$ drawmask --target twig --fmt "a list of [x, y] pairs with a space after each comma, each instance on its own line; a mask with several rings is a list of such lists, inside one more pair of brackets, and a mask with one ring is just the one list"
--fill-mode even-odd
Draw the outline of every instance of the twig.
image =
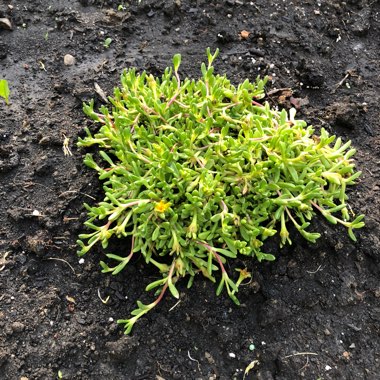
[[273, 95], [279, 92], [290, 91], [292, 91], [292, 88], [288, 88], [290, 87], [286, 88], [281, 88], [272, 90], [267, 93], [268, 96]]
[[50, 260], [60, 261], [66, 263], [70, 268], [75, 275], [76, 275], [76, 273], [74, 269], [70, 263], [63, 259], [57, 258], [48, 257], [47, 259]]
[[262, 13], [260, 9], [257, 5], [252, 2], [249, 4], [252, 5], [255, 9], [256, 7], [257, 12], [258, 11], [261, 15]]
[[298, 356], [313, 355], [318, 356], [318, 353], [310, 352], [300, 352], [298, 353], [297, 353], [285, 356], [283, 359], [286, 359], [291, 357]]
[[169, 310], [170, 313], [181, 301], [182, 300], [178, 300]]
[[346, 73], [346, 74], [342, 80], [336, 85], [334, 91], [333, 89], [332, 93], [335, 93], [339, 87], [343, 85], [343, 84], [346, 80], [349, 77], [354, 75], [354, 71], [352, 70], [348, 70]]
[[298, 371], [301, 371], [305, 369], [309, 364], [309, 357], [307, 354], [307, 359], [305, 365]]
[[319, 266], [315, 271], [306, 271], [307, 273], [314, 274], [318, 272], [321, 268], [322, 266], [322, 264], [320, 265]]
[[188, 356], [191, 361], [195, 361], [197, 363], [199, 372], [201, 372], [200, 364], [199, 361], [191, 357], [189, 350], [188, 352]]
[[50, 187], [40, 183], [36, 182], [29, 181], [21, 182], [15, 182], [15, 180], [13, 180], [12, 183], [15, 186], [22, 186], [23, 188], [27, 188], [36, 185], [40, 186], [49, 190], [52, 192], [54, 192], [54, 190]]
[[63, 192], [57, 196], [59, 197], [59, 198], [63, 196], [65, 194], [74, 193], [78, 193], [86, 196], [93, 200], [95, 200], [97, 199], [87, 194], [77, 190], [69, 190], [64, 192]]
[[350, 204], [347, 205], [347, 206], [353, 217], [355, 216], [355, 214]]
[[25, 216], [29, 216], [27, 217], [31, 216], [39, 218], [41, 217], [45, 217], [47, 215], [45, 214], [38, 213], [40, 212], [38, 210], [34, 210], [33, 212], [29, 214], [25, 214]]

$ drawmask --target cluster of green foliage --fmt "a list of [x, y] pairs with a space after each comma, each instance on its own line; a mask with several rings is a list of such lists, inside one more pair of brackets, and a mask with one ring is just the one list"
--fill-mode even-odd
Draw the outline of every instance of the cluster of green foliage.
[[265, 81], [258, 78], [255, 83], [245, 82], [236, 87], [223, 75], [215, 75], [212, 64], [218, 52], [211, 54], [208, 48], [208, 64], [201, 65], [202, 79], [180, 79], [178, 71], [181, 57], [175, 54], [172, 68], [167, 68], [160, 79], [144, 72], [138, 75], [134, 69], [122, 72], [120, 88], [115, 88], [113, 97], [108, 98], [113, 108], [101, 107], [99, 112], [94, 111], [94, 103], [85, 104], [84, 112], [101, 126], [94, 135], [86, 128], [87, 137], [78, 140], [81, 147], [98, 146], [100, 155], [95, 159], [91, 153], [85, 156], [84, 163], [97, 171], [105, 193], [104, 199], [95, 206], [86, 205], [89, 218], [85, 224], [92, 232], [79, 235], [80, 255], [84, 254], [99, 242], [105, 250], [111, 238], [131, 236], [132, 246], [129, 254], [125, 256], [108, 253], [107, 258], [114, 261], [114, 266], [101, 261], [103, 272], [116, 274], [123, 270], [134, 255], [142, 255], [146, 262], [157, 267], [161, 277], [147, 286], [146, 291], [157, 289], [158, 299], [147, 306], [139, 301], [130, 319], [120, 321], [128, 334], [135, 322], [158, 303], [167, 289], [176, 298], [180, 297], [176, 285], [180, 278], [187, 276], [189, 288], [198, 272], [213, 282], [218, 282], [217, 295], [224, 289], [236, 304], [240, 303], [236, 296], [240, 282], [251, 275], [244, 269], [238, 270], [235, 281], [226, 271], [226, 261], [241, 256], [255, 258], [259, 261], [276, 259], [273, 254], [263, 252], [261, 248], [265, 239], [279, 233], [281, 244], [291, 243], [287, 225], [292, 224], [306, 240], [313, 242], [321, 235], [307, 230], [315, 213], [321, 213], [330, 223], [346, 225], [351, 239], [356, 240], [352, 230], [363, 227], [362, 214], [351, 221], [346, 202], [346, 186], [354, 184], [361, 172], [355, 172], [352, 160], [355, 150], [323, 129], [319, 137], [314, 134], [314, 129], [303, 121], [295, 119], [295, 111], [278, 111], [256, 101], [263, 98]]

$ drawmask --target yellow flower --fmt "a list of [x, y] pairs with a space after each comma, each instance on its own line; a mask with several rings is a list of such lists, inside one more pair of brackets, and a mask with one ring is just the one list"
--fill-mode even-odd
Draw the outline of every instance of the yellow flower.
[[155, 209], [155, 211], [162, 213], [164, 212], [170, 207], [170, 203], [164, 202], [162, 199], [160, 202], [156, 204]]

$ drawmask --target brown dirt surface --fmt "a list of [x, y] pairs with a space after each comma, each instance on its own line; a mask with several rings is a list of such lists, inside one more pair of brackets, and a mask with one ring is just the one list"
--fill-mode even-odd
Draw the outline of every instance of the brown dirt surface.
[[[244, 370], [252, 361], [258, 360], [245, 379], [278, 380], [311, 379], [380, 379], [380, 305], [379, 300], [380, 204], [379, 81], [380, 2], [370, 0], [291, 0], [165, 0], [118, 1], [74, 0], [2, 0], [0, 4], [0, 17], [11, 21], [12, 29], [0, 23], [0, 77], [9, 80], [11, 92], [10, 105], [0, 104], [0, 379], [56, 379], [60, 370], [63, 379], [129, 379], [133, 380], [210, 379], [243, 379]], [[108, 95], [117, 84], [122, 70], [133, 66], [159, 76], [170, 63], [174, 53], [182, 53], [181, 76], [197, 77], [207, 47], [221, 49], [215, 71], [227, 74], [235, 83], [261, 75], [271, 75], [267, 99], [280, 107], [298, 107], [300, 116], [317, 127], [351, 140], [357, 149], [357, 167], [364, 172], [358, 185], [349, 192], [351, 206], [355, 212], [366, 214], [366, 227], [357, 233], [358, 242], [354, 244], [344, 230], [318, 219], [314, 226], [323, 235], [314, 246], [295, 236], [293, 246], [273, 250], [279, 258], [273, 263], [246, 262], [254, 280], [238, 292], [242, 307], [237, 307], [224, 295], [216, 298], [213, 284], [199, 278], [188, 292], [183, 285], [179, 304], [169, 297], [136, 325], [130, 337], [114, 321], [128, 316], [137, 299], [147, 301], [153, 298], [143, 290], [153, 277], [141, 261], [135, 261], [124, 273], [114, 277], [100, 273], [101, 248], [85, 256], [83, 264], [76, 255], [76, 239], [86, 217], [82, 204], [99, 199], [100, 185], [95, 174], [82, 164], [83, 151], [75, 147], [77, 138], [90, 123], [82, 112], [82, 102], [95, 98], [98, 107], [103, 103], [94, 88], [96, 82]], [[73, 156], [63, 154], [63, 143], [66, 137]], [[75, 58], [73, 64], [65, 66], [63, 57], [68, 54]], [[108, 49], [103, 45], [106, 38], [113, 39]], [[110, 300], [105, 305], [99, 297]]]

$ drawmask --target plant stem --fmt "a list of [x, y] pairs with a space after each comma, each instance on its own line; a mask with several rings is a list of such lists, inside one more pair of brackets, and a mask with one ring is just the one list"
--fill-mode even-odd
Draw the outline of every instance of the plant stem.
[[212, 253], [218, 262], [222, 272], [223, 275], [224, 273], [225, 275], [226, 271], [222, 262], [219, 255], [217, 253], [211, 246], [206, 243], [199, 241], [197, 241], [197, 243], [203, 246]]
[[167, 289], [168, 285], [168, 281], [169, 277], [171, 280], [175, 266], [175, 260], [173, 260], [173, 262], [171, 266], [167, 277], [167, 282], [166, 280], [165, 284], [162, 289], [158, 297], [154, 302], [154, 306], [155, 306], [160, 302], [164, 295]]

